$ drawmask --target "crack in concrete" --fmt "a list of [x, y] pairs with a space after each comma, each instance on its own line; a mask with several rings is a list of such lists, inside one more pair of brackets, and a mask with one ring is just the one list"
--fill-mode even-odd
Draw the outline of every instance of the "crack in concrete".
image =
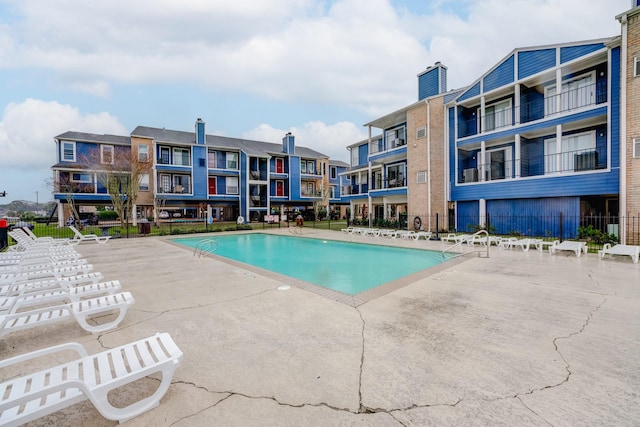
[[522, 399], [523, 396], [532, 395], [537, 392], [559, 387], [568, 382], [573, 373], [571, 370], [571, 365], [565, 357], [558, 347], [558, 341], [569, 339], [575, 336], [582, 334], [590, 323], [592, 318], [601, 308], [607, 301], [606, 296], [602, 295], [603, 299], [587, 316], [585, 321], [580, 328], [580, 329], [565, 336], [554, 337], [552, 342], [555, 350], [565, 364], [566, 376], [560, 382], [535, 389], [532, 389], [524, 393], [519, 393], [515, 395], [496, 399], [495, 400], [499, 400], [511, 398], [516, 398], [528, 410], [533, 414], [549, 425], [554, 425], [528, 406]]

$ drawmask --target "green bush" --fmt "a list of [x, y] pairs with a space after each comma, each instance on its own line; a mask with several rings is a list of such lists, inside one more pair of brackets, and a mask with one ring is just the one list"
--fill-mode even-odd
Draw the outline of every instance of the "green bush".
[[119, 216], [117, 212], [113, 211], [98, 211], [98, 219], [101, 221], [108, 221], [117, 220]]
[[618, 243], [618, 238], [613, 234], [609, 234], [595, 228], [591, 225], [586, 226], [582, 226], [578, 228], [578, 240], [584, 240], [588, 243], [592, 243], [600, 245], [604, 245], [606, 243], [614, 244]]

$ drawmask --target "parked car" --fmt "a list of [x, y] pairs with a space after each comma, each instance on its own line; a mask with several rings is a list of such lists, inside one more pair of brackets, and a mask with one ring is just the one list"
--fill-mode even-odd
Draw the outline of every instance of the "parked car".
[[166, 211], [161, 211], [159, 214], [159, 218], [162, 219], [168, 219], [170, 216], [168, 212]]
[[31, 230], [35, 229], [33, 224], [22, 221], [19, 221], [9, 226], [9, 229], [12, 230], [16, 228], [27, 228]]

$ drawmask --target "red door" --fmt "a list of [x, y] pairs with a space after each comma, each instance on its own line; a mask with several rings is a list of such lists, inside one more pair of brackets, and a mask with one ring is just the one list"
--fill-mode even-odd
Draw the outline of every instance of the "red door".
[[279, 158], [277, 158], [276, 161], [276, 173], [280, 174], [283, 173], [283, 159]]
[[216, 194], [216, 177], [209, 177], [208, 182], [209, 194]]
[[276, 181], [276, 196], [280, 197], [284, 196], [284, 185], [283, 181]]

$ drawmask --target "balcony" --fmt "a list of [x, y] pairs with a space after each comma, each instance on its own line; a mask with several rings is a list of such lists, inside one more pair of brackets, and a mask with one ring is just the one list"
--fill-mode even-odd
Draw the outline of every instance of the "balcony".
[[[536, 176], [554, 176], [579, 172], [586, 172], [607, 168], [605, 148], [600, 151], [591, 149], [568, 151], [557, 154], [551, 154], [530, 159], [522, 159], [514, 161], [506, 160], [497, 160], [491, 161], [477, 167], [463, 167], [459, 169], [458, 183], [472, 183], [521, 178]], [[515, 167], [520, 163], [520, 171]]]
[[[519, 108], [514, 107], [490, 109], [485, 109], [485, 116], [479, 117], [480, 106], [463, 109], [462, 114], [467, 117], [458, 117], [458, 138], [463, 138], [509, 127], [519, 123], [526, 123], [547, 118], [551, 118], [577, 110], [592, 107], [607, 102], [607, 87], [606, 82], [598, 82], [554, 95], [546, 96], [534, 90], [522, 96]], [[535, 99], [529, 102], [523, 102], [531, 98]]]

